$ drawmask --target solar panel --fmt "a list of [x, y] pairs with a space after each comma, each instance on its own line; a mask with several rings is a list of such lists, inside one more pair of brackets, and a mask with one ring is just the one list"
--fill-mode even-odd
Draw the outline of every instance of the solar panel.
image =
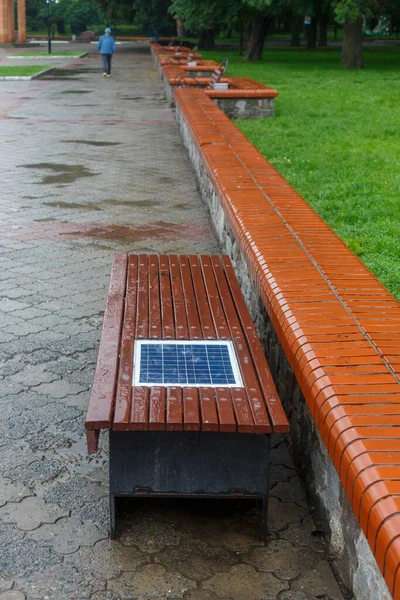
[[223, 340], [213, 341], [183, 341], [136, 340], [135, 348], [134, 385], [150, 386], [156, 385], [243, 387], [240, 372], [232, 342]]

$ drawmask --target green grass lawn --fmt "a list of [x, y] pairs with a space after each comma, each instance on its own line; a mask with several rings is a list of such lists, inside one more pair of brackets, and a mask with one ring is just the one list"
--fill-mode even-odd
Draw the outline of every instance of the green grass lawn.
[[29, 65], [25, 66], [0, 66], [0, 77], [7, 76], [31, 76], [52, 67], [48, 65]]
[[276, 88], [280, 92], [276, 102], [276, 114], [275, 119], [235, 121], [239, 128], [376, 275], [389, 290], [400, 299], [400, 106], [399, 98], [400, 80], [400, 48], [393, 47], [364, 52], [365, 69], [344, 71], [340, 65], [340, 53], [336, 50], [312, 52], [293, 50], [266, 50], [263, 61], [256, 63], [246, 63], [237, 53], [215, 52], [203, 52], [204, 56], [219, 61], [227, 55], [230, 59], [228, 71], [233, 76], [247, 76]]
[[[30, 52], [26, 52], [15, 55], [13, 56], [24, 57], [44, 57], [49, 56], [49, 55], [47, 51], [32, 51]], [[84, 53], [82, 52], [84, 51], [77, 52], [79, 51], [74, 51], [70, 50], [72, 51], [52, 51], [51, 56], [77, 56], [77, 57]]]

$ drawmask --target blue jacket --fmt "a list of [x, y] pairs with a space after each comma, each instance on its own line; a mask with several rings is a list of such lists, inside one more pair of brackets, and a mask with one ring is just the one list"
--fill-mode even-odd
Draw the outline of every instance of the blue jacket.
[[98, 42], [98, 50], [99, 48], [101, 54], [114, 54], [116, 50], [116, 46], [114, 38], [109, 34], [104, 34], [106, 35], [101, 36]]

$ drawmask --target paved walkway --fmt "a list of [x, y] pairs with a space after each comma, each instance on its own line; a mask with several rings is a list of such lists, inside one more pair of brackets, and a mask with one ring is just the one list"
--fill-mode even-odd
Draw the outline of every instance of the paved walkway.
[[[146, 45], [135, 44], [118, 48], [112, 79], [102, 79], [99, 60], [91, 46], [91, 55], [67, 66], [43, 81], [0, 83], [0, 144], [2, 172], [0, 210], [0, 298], [2, 382], [0, 388], [0, 600], [99, 600], [148, 599], [225, 600], [309, 600], [316, 598], [339, 600], [343, 598], [326, 559], [323, 541], [310, 516], [296, 471], [280, 437], [274, 440], [270, 509], [270, 543], [264, 547], [258, 536], [254, 505], [243, 502], [126, 501], [119, 516], [119, 538], [115, 543], [108, 540], [107, 441], [103, 435], [99, 454], [93, 458], [86, 455], [83, 421], [94, 370], [112, 256], [115, 251], [174, 253], [215, 253], [219, 250], [199, 196], [172, 114], [162, 96], [159, 78]], [[1, 64], [9, 50], [0, 49]]]

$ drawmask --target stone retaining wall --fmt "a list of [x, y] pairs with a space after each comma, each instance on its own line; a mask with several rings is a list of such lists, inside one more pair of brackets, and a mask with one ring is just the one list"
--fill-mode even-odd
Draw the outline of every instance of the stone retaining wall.
[[211, 98], [214, 103], [231, 119], [264, 118], [269, 118], [274, 117], [274, 97], [269, 98]]
[[312, 417], [254, 283], [245, 260], [235, 239], [218, 198], [202, 161], [201, 156], [178, 106], [176, 114], [183, 142], [188, 152], [196, 177], [198, 188], [207, 207], [218, 239], [224, 252], [229, 255], [232, 261], [248, 307], [265, 350], [276, 385], [291, 425], [291, 434], [287, 438], [292, 455], [306, 485], [309, 503], [316, 508], [315, 516], [318, 526], [328, 535], [330, 542], [330, 553], [341, 578], [347, 587], [352, 590], [357, 600], [390, 600], [391, 596], [341, 483]]

